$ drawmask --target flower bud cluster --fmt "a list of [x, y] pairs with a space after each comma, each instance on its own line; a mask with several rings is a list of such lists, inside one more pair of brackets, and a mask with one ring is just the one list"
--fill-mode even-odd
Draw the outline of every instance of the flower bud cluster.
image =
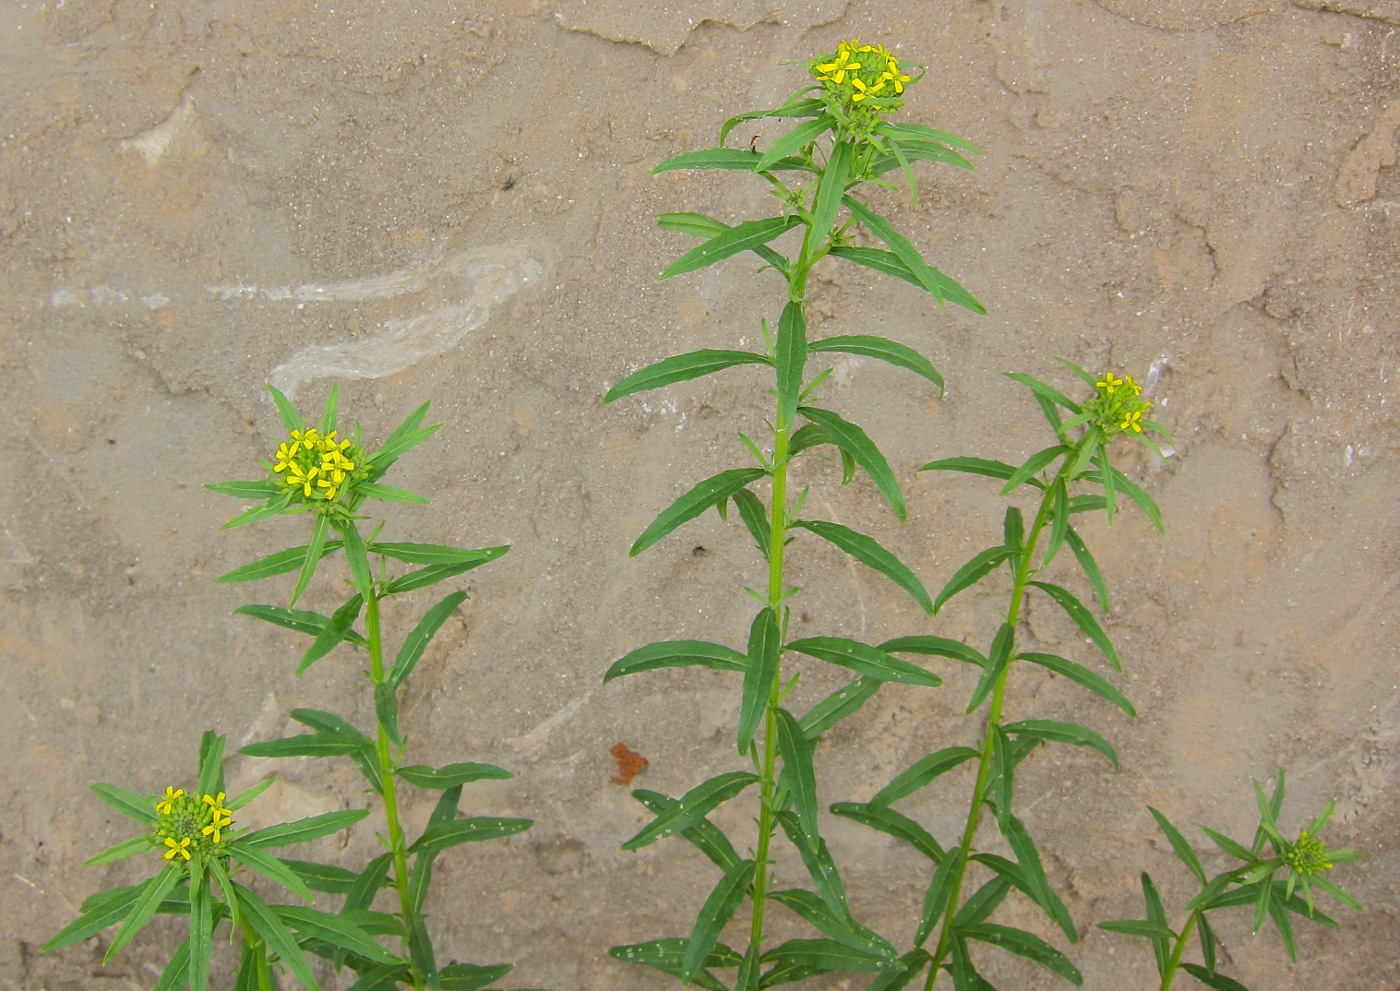
[[1141, 434], [1144, 414], [1153, 404], [1141, 398], [1142, 388], [1129, 376], [1119, 378], [1108, 372], [1095, 382], [1096, 396], [1086, 405], [1093, 421], [1103, 432], [1106, 439], [1125, 432]]
[[810, 72], [821, 84], [828, 103], [834, 104], [854, 120], [870, 118], [867, 123], [873, 123], [880, 113], [892, 113], [901, 106], [905, 85], [914, 81], [900, 66], [898, 60], [881, 45], [867, 45], [853, 39], [840, 41], [835, 54], [819, 56], [809, 64]]
[[223, 805], [227, 796], [223, 791], [215, 795], [205, 794], [198, 800], [186, 794], [182, 788], [167, 787], [164, 796], [156, 801], [156, 810], [159, 817], [156, 829], [156, 838], [165, 860], [185, 864], [197, 856], [207, 860], [215, 856], [227, 856], [226, 839], [232, 828], [231, 811]]
[[323, 437], [315, 427], [304, 430], [292, 430], [287, 441], [280, 444], [275, 455], [274, 478], [289, 488], [305, 502], [334, 502], [363, 471], [356, 468], [364, 463], [363, 450], [348, 439], [336, 440], [336, 430]]

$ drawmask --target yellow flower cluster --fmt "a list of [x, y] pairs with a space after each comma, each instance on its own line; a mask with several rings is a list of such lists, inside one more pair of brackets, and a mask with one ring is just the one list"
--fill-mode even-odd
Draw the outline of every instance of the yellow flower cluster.
[[1326, 847], [1321, 839], [1309, 835], [1308, 830], [1303, 829], [1297, 842], [1284, 852], [1283, 859], [1295, 875], [1312, 876], [1333, 868], [1333, 864], [1328, 858]]
[[[902, 95], [906, 84], [912, 81], [910, 76], [902, 71], [896, 58], [881, 45], [861, 44], [858, 40], [840, 41], [836, 55], [820, 57], [811, 64], [811, 70], [816, 79], [824, 84], [827, 91], [856, 106], [872, 97], [894, 98]], [[898, 101], [885, 105], [884, 109], [896, 109]]]
[[323, 437], [315, 427], [304, 430], [292, 430], [287, 441], [279, 445], [273, 470], [289, 488], [300, 491], [305, 500], [333, 501], [350, 475], [355, 470], [359, 455], [348, 439], [336, 440], [336, 430]]
[[215, 795], [206, 794], [197, 802], [181, 788], [166, 787], [164, 796], [156, 801], [156, 810], [160, 817], [155, 834], [164, 848], [164, 860], [190, 862], [196, 854], [219, 854], [224, 834], [232, 825], [231, 811], [224, 804], [227, 795], [222, 791]]
[[1129, 375], [1119, 379], [1112, 372], [1107, 372], [1094, 383], [1098, 394], [1090, 405], [1094, 412], [1096, 421], [1108, 436], [1123, 432], [1142, 433], [1143, 414], [1153, 405], [1150, 401], [1141, 399], [1142, 388]]

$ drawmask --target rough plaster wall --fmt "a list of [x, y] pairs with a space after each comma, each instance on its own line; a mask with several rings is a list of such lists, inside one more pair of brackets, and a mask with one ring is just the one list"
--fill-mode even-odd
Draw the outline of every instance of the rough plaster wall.
[[[880, 535], [934, 587], [997, 534], [1002, 504], [975, 480], [914, 475], [924, 461], [961, 452], [1017, 460], [1043, 445], [1027, 395], [998, 373], [1013, 369], [1062, 380], [1052, 357], [1159, 373], [1154, 398], [1177, 443], [1169, 462], [1130, 458], [1130, 470], [1163, 506], [1166, 539], [1133, 514], [1086, 528], [1115, 596], [1109, 623], [1140, 718], [1133, 723], [1058, 683], [1017, 676], [1010, 714], [1077, 718], [1113, 737], [1124, 769], [1067, 749], [1039, 752], [1017, 782], [1025, 816], [1085, 937], [1071, 952], [1092, 988], [1148, 987], [1151, 960], [1091, 923], [1138, 913], [1137, 873], [1150, 867], [1178, 906], [1188, 893], [1144, 807], [1239, 833], [1253, 822], [1248, 780], [1289, 769], [1290, 825], [1336, 796], [1334, 840], [1369, 854], [1339, 877], [1368, 908], [1335, 931], [1301, 930], [1299, 966], [1242, 918], [1221, 926], [1235, 974], [1257, 988], [1380, 989], [1400, 984], [1397, 657], [1397, 441], [1400, 10], [1392, 0], [784, 3], [779, 0], [241, 3], [68, 2], [0, 4], [0, 365], [4, 372], [0, 647], [4, 804], [0, 817], [0, 988], [146, 987], [172, 930], [154, 930], [104, 970], [100, 941], [42, 958], [36, 949], [96, 888], [134, 878], [132, 864], [81, 870], [81, 860], [126, 833], [83, 789], [99, 779], [147, 790], [188, 777], [205, 726], [241, 743], [282, 733], [291, 707], [310, 704], [372, 721], [354, 660], [329, 658], [298, 680], [288, 637], [229, 614], [248, 599], [282, 601], [288, 589], [216, 586], [215, 575], [300, 537], [297, 521], [218, 533], [235, 506], [199, 485], [246, 474], [278, 425], [261, 383], [309, 345], [351, 348], [418, 326], [414, 358], [345, 385], [343, 403], [377, 437], [428, 396], [442, 432], [401, 464], [400, 484], [432, 494], [436, 507], [394, 514], [396, 537], [514, 548], [505, 562], [470, 574], [471, 598], [426, 656], [403, 704], [417, 760], [496, 760], [518, 777], [469, 790], [468, 808], [537, 819], [528, 835], [443, 857], [430, 907], [442, 958], [518, 961], [511, 984], [590, 989], [658, 987], [658, 979], [607, 960], [607, 945], [684, 931], [714, 880], [709, 864], [673, 843], [619, 852], [646, 816], [611, 778], [610, 747], [621, 739], [650, 758], [645, 785], [674, 795], [733, 763], [736, 686], [711, 673], [667, 673], [600, 685], [609, 662], [648, 640], [696, 636], [741, 643], [760, 570], [738, 527], [706, 517], [636, 560], [626, 550], [650, 517], [692, 482], [746, 458], [735, 432], [762, 430], [754, 377], [742, 371], [601, 408], [605, 388], [642, 363], [695, 347], [753, 346], [760, 316], [776, 317], [777, 282], [739, 261], [659, 284], [656, 272], [686, 244], [653, 225], [656, 212], [695, 208], [735, 222], [771, 208], [763, 190], [730, 177], [647, 173], [663, 157], [709, 145], [726, 115], [773, 103], [803, 83], [794, 61], [850, 35], [882, 40], [931, 68], [903, 113], [970, 138], [985, 151], [976, 173], [924, 169], [918, 208], [901, 193], [874, 197], [916, 243], [990, 307], [979, 319], [852, 268], [822, 268], [810, 290], [815, 336], [869, 328], [920, 348], [949, 378], [945, 400], [891, 369], [847, 361], [826, 391], [832, 406], [861, 421], [889, 454], [911, 505], [899, 528], [865, 481], [840, 490], [826, 468], [803, 467], [827, 516]], [[862, 799], [929, 749], [970, 739], [964, 673], [948, 671], [945, 690], [887, 689], [831, 735], [819, 762], [823, 801]], [[921, 631], [987, 641], [1000, 604], [993, 590], [962, 595], [932, 623], [875, 577], [806, 541], [794, 550], [799, 630], [877, 638]], [[927, 880], [907, 849], [841, 820], [824, 823], [862, 918], [907, 942]], [[283, 761], [278, 786], [248, 812], [271, 819], [361, 803], [358, 780], [343, 768]], [[459, 335], [473, 286], [451, 264], [483, 250], [502, 263], [506, 289]], [[901, 806], [945, 836], [957, 827], [967, 782], [956, 779]], [[1028, 630], [1041, 646], [1078, 649], [1063, 618], [1033, 607]], [[1047, 976], [986, 955], [1000, 987], [1051, 987]], [[375, 842], [363, 832], [325, 856], [361, 863]], [[231, 759], [237, 786], [268, 772], [269, 762]], [[838, 682], [815, 671], [802, 687], [813, 698]], [[298, 398], [318, 405], [328, 383], [307, 381]]]

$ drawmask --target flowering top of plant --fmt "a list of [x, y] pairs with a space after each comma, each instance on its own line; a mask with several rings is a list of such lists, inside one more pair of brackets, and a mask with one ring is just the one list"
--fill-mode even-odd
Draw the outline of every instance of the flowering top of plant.
[[1098, 395], [1086, 406], [1092, 413], [1092, 419], [1104, 433], [1106, 439], [1123, 432], [1141, 434], [1144, 414], [1153, 404], [1149, 401], [1141, 399], [1142, 388], [1129, 375], [1119, 379], [1111, 372], [1107, 372], [1094, 383]]
[[197, 856], [206, 862], [213, 857], [227, 858], [227, 834], [232, 832], [231, 810], [225, 806], [226, 794], [221, 791], [216, 794], [205, 794], [197, 800], [180, 788], [166, 787], [165, 795], [154, 804], [158, 815], [156, 830], [157, 848], [167, 861], [188, 863]]
[[304, 430], [291, 429], [287, 440], [280, 444], [275, 455], [274, 478], [292, 491], [294, 498], [304, 502], [333, 502], [357, 480], [365, 477], [369, 471], [363, 465], [364, 453], [362, 448], [348, 439], [337, 440], [335, 429], [323, 437], [315, 427]]
[[871, 114], [892, 113], [901, 106], [905, 85], [917, 81], [901, 68], [898, 59], [881, 45], [863, 44], [854, 39], [841, 41], [835, 54], [819, 56], [810, 63], [810, 72], [822, 85], [823, 95], [829, 103], [835, 103], [851, 115], [859, 109]]

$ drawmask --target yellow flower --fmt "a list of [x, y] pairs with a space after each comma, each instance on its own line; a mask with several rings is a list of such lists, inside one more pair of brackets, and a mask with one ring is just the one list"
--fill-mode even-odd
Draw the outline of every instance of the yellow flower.
[[1103, 390], [1106, 395], [1112, 396], [1119, 385], [1123, 385], [1125, 380], [1121, 379], [1115, 379], [1113, 373], [1109, 372], [1104, 374], [1104, 378], [1095, 383], [1096, 387]]
[[1119, 426], [1120, 431], [1126, 431], [1130, 430], [1137, 433], [1141, 433], [1141, 429], [1142, 410], [1133, 410], [1127, 411], [1123, 414], [1123, 419]]
[[159, 813], [163, 815], [171, 815], [174, 801], [185, 794], [183, 788], [177, 789], [171, 786], [167, 786], [164, 799], [157, 801], [156, 808]]
[[294, 463], [289, 465], [288, 474], [286, 482], [292, 488], [301, 488], [305, 497], [309, 498], [313, 491], [313, 481], [320, 473], [320, 469], [314, 466], [304, 470], [301, 466]]
[[192, 840], [188, 837], [183, 838], [178, 842], [170, 837], [166, 837], [164, 841], [165, 846], [169, 848], [164, 855], [164, 859], [172, 861], [177, 854], [183, 857], [185, 861], [191, 861], [191, 856], [189, 849]]
[[855, 73], [860, 67], [860, 63], [856, 62], [854, 66], [851, 65], [851, 50], [844, 41], [838, 48], [838, 56], [831, 62], [817, 65], [816, 69], [821, 73], [825, 74], [825, 78], [838, 85], [844, 82], [847, 72]]
[[893, 57], [888, 60], [888, 68], [881, 78], [893, 83], [896, 95], [902, 94], [904, 90], [904, 84], [912, 81], [910, 76], [901, 72], [897, 62]]
[[1135, 382], [1131, 376], [1125, 376], [1123, 382], [1127, 387], [1133, 391], [1134, 395], [1141, 395], [1142, 387]]

